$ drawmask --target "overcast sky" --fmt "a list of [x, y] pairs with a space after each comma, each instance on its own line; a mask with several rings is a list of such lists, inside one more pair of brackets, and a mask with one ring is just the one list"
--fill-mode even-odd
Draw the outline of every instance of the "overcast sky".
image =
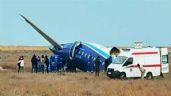
[[127, 46], [134, 45], [134, 41], [140, 41], [144, 43], [144, 45], [156, 45], [158, 46], [163, 45], [167, 45], [171, 44], [171, 0], [0, 0], [0, 45], [51, 45], [45, 40], [18, 15], [23, 14], [45, 32], [59, 43], [67, 43], [76, 41], [91, 42], [112, 46]]

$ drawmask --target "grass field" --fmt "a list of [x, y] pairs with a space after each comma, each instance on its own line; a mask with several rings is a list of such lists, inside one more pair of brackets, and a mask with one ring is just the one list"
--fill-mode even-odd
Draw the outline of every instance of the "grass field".
[[[100, 74], [100, 77], [95, 77], [94, 74], [80, 72], [78, 73], [59, 73], [61, 72], [56, 73], [44, 74], [40, 73], [36, 74], [32, 74], [30, 71], [30, 57], [32, 56], [33, 52], [28, 51], [24, 52], [1, 52], [0, 66], [6, 70], [4, 71], [0, 71], [0, 96], [171, 96], [171, 73], [165, 75], [165, 78], [156, 78], [153, 80], [142, 80], [138, 79], [134, 80], [135, 79], [122, 80], [114, 79], [110, 79], [103, 73]], [[16, 62], [17, 58], [22, 54], [24, 54], [26, 58], [26, 69], [24, 73], [18, 74], [16, 71]], [[37, 52], [37, 54], [42, 54], [42, 50], [41, 52]], [[171, 55], [169, 55], [169, 59], [171, 62]], [[169, 53], [171, 53], [171, 49], [170, 47]], [[48, 51], [47, 54], [51, 54]], [[171, 70], [171, 65], [170, 68]]]
[[102, 72], [100, 77], [95, 77], [94, 74], [88, 73], [55, 73], [45, 74], [37, 73], [39, 74], [34, 74], [27, 72], [19, 74], [15, 72], [1, 72], [0, 75], [0, 96], [171, 96], [171, 77], [167, 75], [164, 79], [144, 80], [138, 80], [140, 79], [132, 80], [134, 79], [124, 80], [110, 79], [104, 75]]

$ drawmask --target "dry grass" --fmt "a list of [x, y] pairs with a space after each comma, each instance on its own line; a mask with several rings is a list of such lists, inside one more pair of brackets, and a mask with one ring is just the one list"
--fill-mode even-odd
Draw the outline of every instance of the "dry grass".
[[[0, 66], [8, 70], [1, 72], [0, 70], [0, 96], [171, 96], [171, 73], [168, 74], [164, 79], [144, 80], [132, 80], [134, 79], [127, 80], [121, 81], [123, 80], [118, 80], [110, 79], [103, 74], [98, 78], [93, 76], [95, 75], [94, 74], [84, 73], [60, 73], [40, 74], [42, 73], [34, 74], [30, 73], [30, 59], [33, 53], [41, 54], [45, 52], [41, 51], [42, 52], [34, 51], [26, 51], [24, 52], [19, 51], [15, 52], [1, 52]], [[26, 72], [21, 74], [16, 73], [16, 61], [18, 57], [18, 56], [23, 55], [26, 57]], [[169, 53], [171, 53], [171, 49], [170, 47]], [[171, 54], [169, 57], [171, 62]], [[49, 54], [49, 52], [46, 53]], [[170, 68], [171, 70], [171, 65]]]
[[32, 50], [37, 51], [47, 51], [50, 49], [48, 47], [44, 46], [1, 46], [0, 44], [0, 51], [34, 51]]
[[38, 73], [40, 74], [34, 74], [26, 72], [27, 73], [20, 74], [13, 72], [1, 72], [0, 75], [0, 96], [171, 96], [171, 78], [169, 77], [163, 79], [147, 80], [141, 81], [143, 80], [124, 80], [126, 81], [110, 79], [103, 74], [102, 73], [100, 77], [94, 77], [94, 74], [84, 73], [58, 73], [44, 74]]

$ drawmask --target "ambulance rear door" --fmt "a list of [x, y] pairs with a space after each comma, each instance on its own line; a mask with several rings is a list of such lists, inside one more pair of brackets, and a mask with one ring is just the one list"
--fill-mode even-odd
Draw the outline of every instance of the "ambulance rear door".
[[169, 73], [169, 68], [168, 55], [168, 49], [166, 48], [161, 48], [160, 50], [161, 54], [160, 52], [161, 56], [161, 72], [164, 73]]

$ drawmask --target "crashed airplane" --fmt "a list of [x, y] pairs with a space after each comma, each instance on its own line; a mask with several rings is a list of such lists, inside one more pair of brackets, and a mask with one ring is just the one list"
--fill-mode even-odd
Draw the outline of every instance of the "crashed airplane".
[[77, 41], [73, 43], [60, 44], [55, 41], [35, 25], [32, 22], [22, 15], [20, 16], [30, 25], [41, 35], [53, 46], [49, 48], [56, 56], [60, 57], [60, 59], [58, 59], [58, 62], [63, 62], [67, 63], [67, 67], [69, 68], [73, 63], [73, 61], [75, 65], [76, 63], [76, 67], [81, 70], [83, 71], [87, 71], [87, 68], [88, 64], [94, 66], [94, 60], [98, 57], [96, 56], [100, 56], [100, 58], [101, 62], [102, 62], [100, 66], [100, 70], [104, 70], [105, 62], [106, 59], [111, 58], [111, 55], [115, 55], [119, 53], [120, 51], [119, 49], [115, 47], [111, 48], [106, 47], [102, 45], [97, 44], [88, 42], [85, 42]]

